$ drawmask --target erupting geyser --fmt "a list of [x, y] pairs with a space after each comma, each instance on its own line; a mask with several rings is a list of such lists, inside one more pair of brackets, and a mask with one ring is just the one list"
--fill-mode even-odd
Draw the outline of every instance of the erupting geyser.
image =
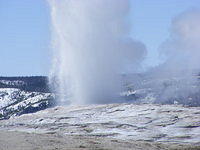
[[145, 48], [143, 44], [131, 39], [129, 33], [130, 31], [128, 19], [129, 9], [130, 5], [128, 0], [48, 0], [51, 9], [52, 25], [52, 40], [54, 52], [54, 59], [51, 76], [57, 78], [58, 84], [59, 102], [64, 103], [82, 104], [87, 103], [102, 103], [119, 102], [119, 95], [122, 89], [120, 78], [120, 73], [127, 70], [127, 66], [132, 66], [131, 70], [135, 70], [145, 53]]

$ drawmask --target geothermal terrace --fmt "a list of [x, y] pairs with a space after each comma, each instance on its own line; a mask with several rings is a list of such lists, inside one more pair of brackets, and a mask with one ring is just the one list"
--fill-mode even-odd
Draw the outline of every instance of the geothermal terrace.
[[[31, 114], [27, 114], [20, 116], [11, 118], [0, 122], [1, 136], [0, 144], [4, 144], [11, 149], [13, 144], [9, 145], [8, 144], [10, 140], [17, 142], [21, 140], [24, 144], [23, 148], [52, 149], [101, 149], [141, 149], [185, 149], [189, 148], [200, 149], [200, 112], [199, 107], [185, 107], [173, 105], [162, 105], [144, 104], [140, 105], [130, 104], [110, 104], [108, 105], [74, 106], [59, 107], [51, 108]], [[20, 138], [14, 138], [14, 136], [18, 137]], [[3, 139], [2, 136], [6, 136]]]

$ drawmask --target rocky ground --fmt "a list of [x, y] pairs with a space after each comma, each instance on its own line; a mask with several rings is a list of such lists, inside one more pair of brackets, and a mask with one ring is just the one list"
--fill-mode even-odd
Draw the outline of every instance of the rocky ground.
[[25, 149], [29, 150], [38, 149], [124, 149], [143, 149], [147, 150], [160, 149], [200, 149], [200, 111], [199, 107], [185, 107], [173, 105], [161, 105], [145, 104], [141, 105], [129, 104], [111, 104], [107, 105], [74, 106], [72, 106], [51, 108], [31, 114], [26, 114], [19, 116], [12, 117], [9, 119], [0, 121], [0, 149], [6, 149], [10, 150], [14, 148], [17, 149]]

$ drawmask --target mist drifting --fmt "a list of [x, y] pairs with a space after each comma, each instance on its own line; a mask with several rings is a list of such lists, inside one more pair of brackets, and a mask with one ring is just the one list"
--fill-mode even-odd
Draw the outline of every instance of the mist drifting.
[[170, 36], [161, 46], [161, 54], [164, 54], [167, 58], [165, 62], [166, 69], [170, 69], [169, 71], [177, 72], [179, 71], [183, 71], [184, 69], [184, 74], [187, 73], [191, 74], [194, 70], [199, 71], [200, 67], [200, 11], [198, 10], [190, 10], [181, 14], [173, 19], [170, 32]]
[[159, 50], [161, 58], [165, 58], [165, 61], [161, 64], [148, 72], [154, 79], [158, 79], [163, 82], [160, 84], [154, 84], [149, 87], [156, 89], [155, 92], [158, 96], [156, 102], [168, 103], [169, 102], [177, 101], [181, 104], [186, 104], [190, 103], [190, 105], [196, 105], [196, 103], [200, 104], [200, 93], [200, 85], [199, 81], [198, 76], [200, 72], [200, 10], [193, 9], [184, 12], [174, 18], [171, 23], [170, 34], [169, 38], [164, 42], [160, 46]]
[[145, 47], [142, 43], [132, 40], [129, 35], [130, 29], [130, 25], [128, 18], [130, 7], [129, 0], [58, 0], [48, 0], [51, 9], [52, 27], [52, 43], [54, 51], [54, 59], [51, 73], [51, 77], [56, 77], [58, 82], [59, 103], [83, 104], [88, 103], [105, 103], [118, 102], [120, 101], [119, 94], [122, 90], [122, 86], [120, 74], [125, 71], [131, 69], [132, 71], [137, 70], [146, 53]]

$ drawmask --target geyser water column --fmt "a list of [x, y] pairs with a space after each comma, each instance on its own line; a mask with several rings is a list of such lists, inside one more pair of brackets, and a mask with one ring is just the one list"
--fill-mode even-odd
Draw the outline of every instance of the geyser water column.
[[[51, 73], [51, 77], [56, 78], [58, 82], [57, 90], [59, 95], [59, 103], [66, 103], [80, 104], [91, 103], [102, 103], [119, 102], [119, 95], [122, 89], [120, 78], [120, 74], [124, 69], [126, 65], [134, 64], [133, 66], [136, 66], [145, 54], [145, 47], [141, 43], [133, 41], [129, 36], [130, 29], [128, 20], [129, 8], [130, 7], [129, 0], [48, 0], [51, 9], [52, 25], [52, 43], [54, 51], [54, 59]], [[133, 70], [137, 68], [134, 67]]]

